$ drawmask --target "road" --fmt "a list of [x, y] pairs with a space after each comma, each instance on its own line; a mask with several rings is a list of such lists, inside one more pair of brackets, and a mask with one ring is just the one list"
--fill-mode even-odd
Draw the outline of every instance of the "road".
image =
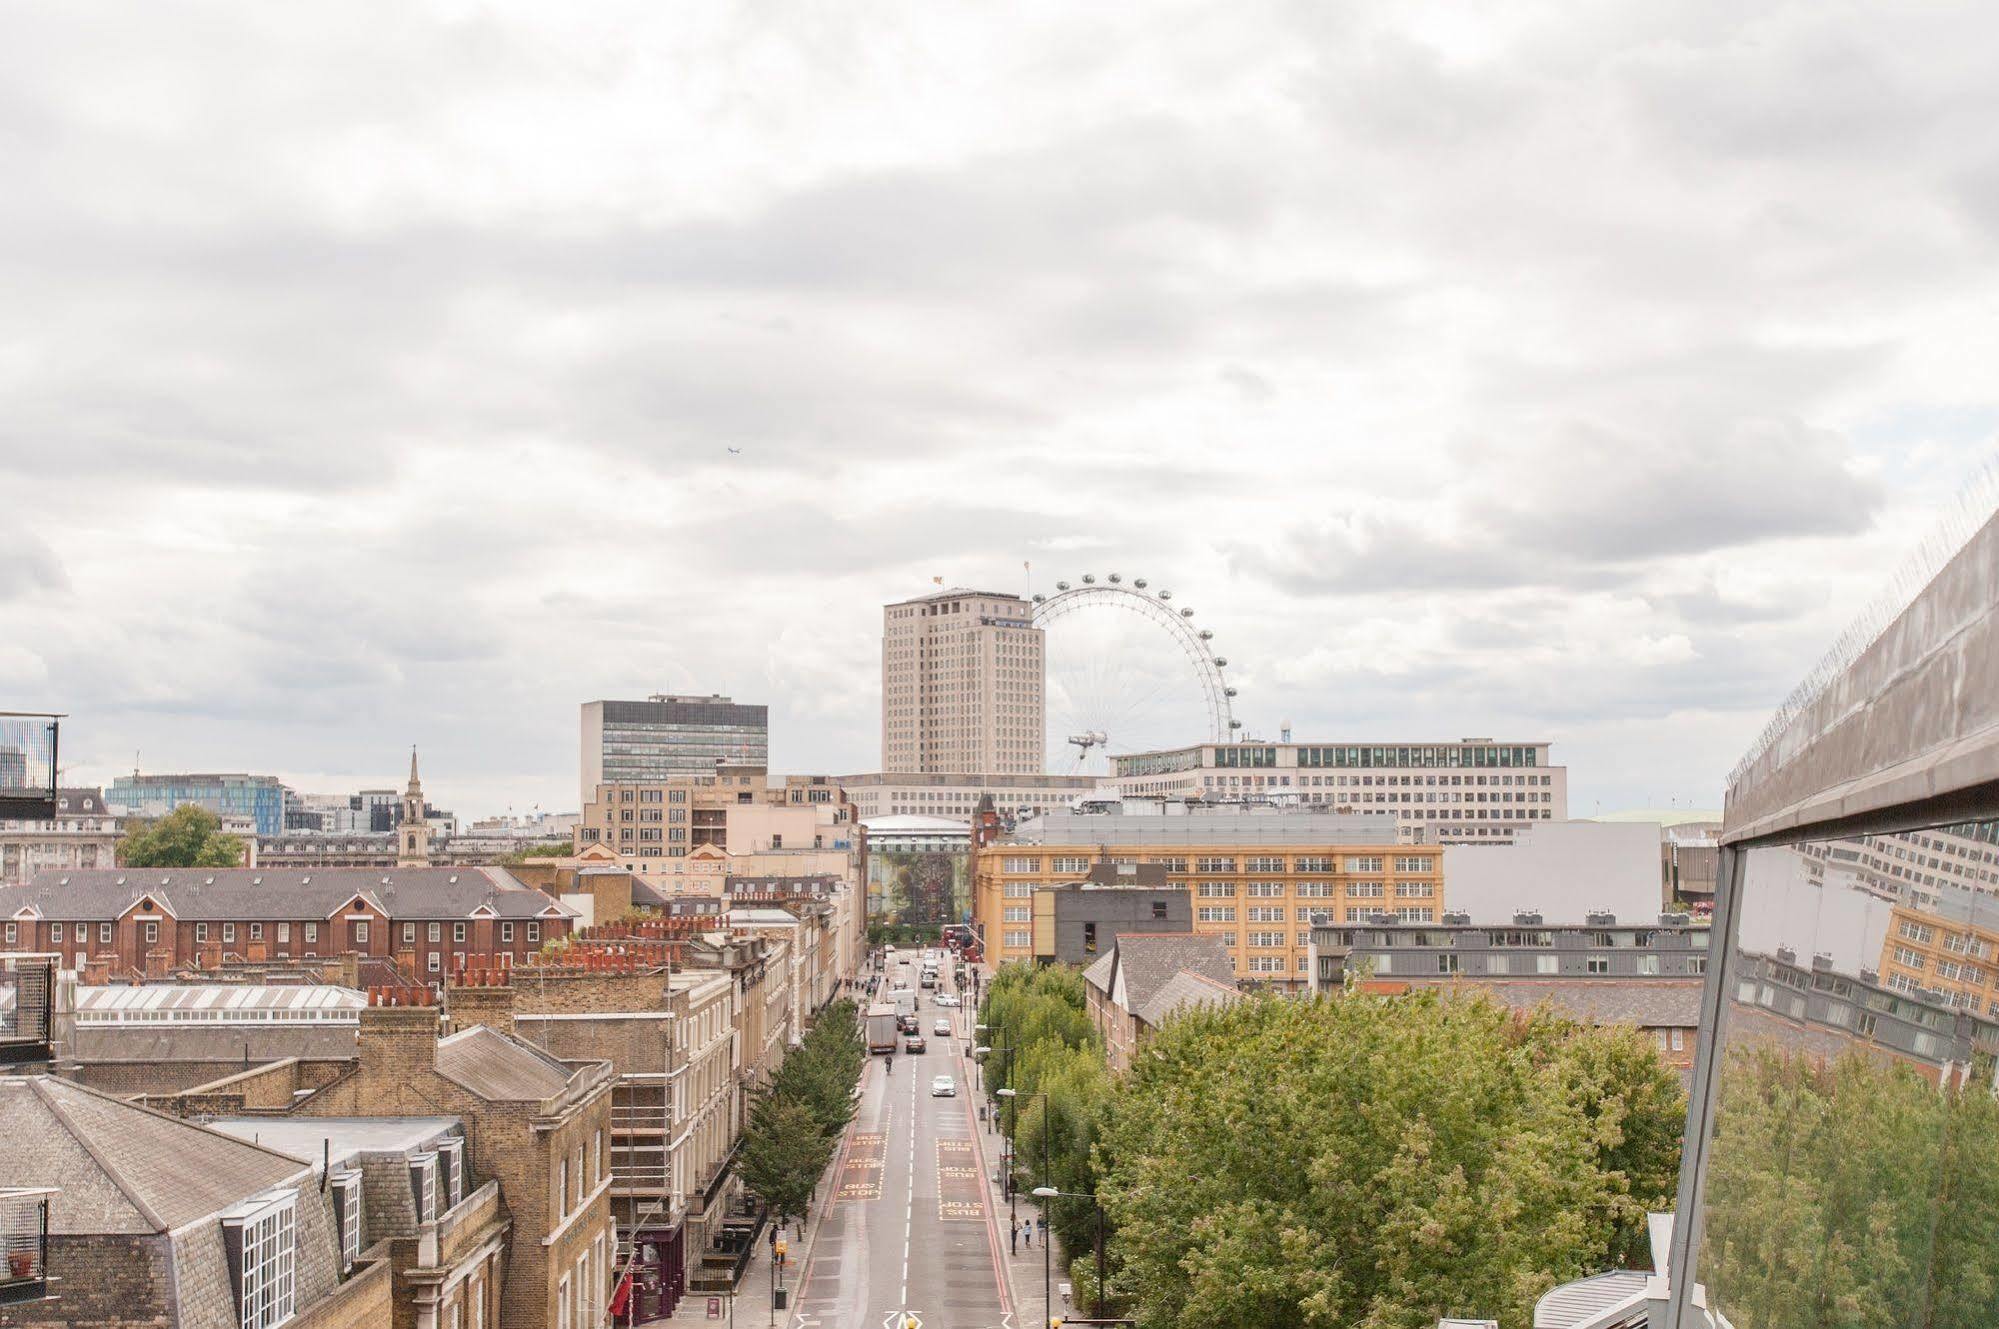
[[[845, 1138], [835, 1194], [823, 1219], [794, 1300], [793, 1329], [896, 1329], [910, 1315], [924, 1329], [1005, 1329], [1014, 1324], [1000, 1264], [1000, 1234], [992, 1206], [991, 1160], [978, 1136], [965, 1037], [970, 1011], [938, 1008], [927, 992], [918, 1013], [929, 1051], [922, 1055], [897, 1054], [889, 1071], [886, 1057], [872, 1057], [863, 1077], [861, 1106]], [[953, 1097], [933, 1097], [932, 1078], [950, 1074], [957, 1090]], [[935, 1037], [932, 1026], [939, 1016], [951, 1019], [952, 1037]]]

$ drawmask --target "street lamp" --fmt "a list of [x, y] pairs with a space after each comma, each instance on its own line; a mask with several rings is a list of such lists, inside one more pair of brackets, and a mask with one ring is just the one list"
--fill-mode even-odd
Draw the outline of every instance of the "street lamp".
[[[1050, 1130], [1049, 1118], [1049, 1099], [1046, 1092], [1037, 1092], [1027, 1097], [1040, 1100], [1042, 1107], [1042, 1178], [1044, 1185], [1034, 1190], [1033, 1194], [1040, 1195], [1046, 1189], [1049, 1178], [1048, 1150]], [[1044, 1227], [1042, 1234], [1044, 1253], [1044, 1300], [1048, 1318], [1052, 1321], [1052, 1249], [1049, 1244], [1049, 1231]], [[1011, 1088], [997, 1091], [1017, 1104], [1018, 1096]], [[1010, 1221], [1013, 1212], [1010, 1199]], [[1011, 1168], [1007, 1174], [1011, 1182]]]
[[1102, 1205], [1095, 1194], [1074, 1193], [1061, 1191], [1051, 1186], [1042, 1186], [1034, 1189], [1033, 1194], [1042, 1198], [1069, 1198], [1090, 1200], [1095, 1210], [1096, 1304], [1093, 1308], [1094, 1313], [1101, 1319], [1105, 1294], [1105, 1278], [1104, 1213]]

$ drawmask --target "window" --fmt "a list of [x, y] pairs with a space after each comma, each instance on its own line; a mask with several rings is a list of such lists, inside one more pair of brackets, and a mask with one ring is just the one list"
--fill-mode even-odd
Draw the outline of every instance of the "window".
[[304, 941], [308, 943], [314, 943], [317, 939], [317, 924], [313, 922], [308, 922], [304, 924]]
[[502, 942], [511, 943], [514, 938], [514, 925], [510, 922], [505, 922], [500, 925], [500, 938]]
[[[428, 942], [437, 944], [441, 939], [441, 924], [437, 922], [429, 922], [426, 929]], [[406, 940], [409, 939], [408, 931], [411, 925], [406, 925]]]
[[536, 922], [529, 922], [526, 926], [526, 940], [531, 943], [539, 940], [540, 925]]
[[8, 921], [5, 925], [5, 942], [10, 946], [16, 945], [18, 941], [17, 924]]
[[567, 1215], [569, 1211], [569, 1170], [567, 1156], [558, 1159], [557, 1200], [555, 1211], [558, 1217]]
[[157, 922], [148, 921], [145, 926], [145, 939], [149, 944], [158, 942], [159, 925]]
[[1298, 898], [1329, 898], [1333, 894], [1332, 883], [1323, 881], [1302, 881], [1297, 883], [1293, 889], [1294, 896]]
[[1285, 871], [1285, 861], [1282, 857], [1256, 856], [1246, 860], [1246, 870], [1251, 872], [1268, 873], [1281, 873]]
[[1282, 947], [1286, 944], [1284, 932], [1278, 931], [1256, 931], [1250, 933], [1248, 937], [1248, 945], [1260, 948], [1273, 948]]
[[1203, 873], [1231, 873], [1236, 871], [1236, 859], [1232, 857], [1197, 857], [1195, 861], [1195, 871]]
[[1379, 856], [1368, 856], [1366, 857], [1347, 857], [1345, 861], [1345, 870], [1349, 873], [1378, 873], [1384, 871], [1384, 858]]
[[1056, 856], [1051, 859], [1050, 868], [1054, 873], [1077, 874], [1086, 873], [1089, 868], [1089, 859], [1084, 856]]
[[61, 944], [63, 940], [64, 925], [59, 922], [50, 924], [50, 936], [52, 944]]
[[362, 1215], [362, 1174], [358, 1171], [349, 1171], [336, 1176], [331, 1187], [340, 1239], [342, 1273], [351, 1269], [357, 1259], [361, 1249]]
[[1285, 910], [1280, 906], [1275, 907], [1263, 906], [1250, 906], [1247, 912], [1247, 921], [1254, 923], [1267, 922], [1283, 922], [1285, 918]]
[[1012, 949], [1024, 949], [1030, 945], [1030, 934], [1026, 931], [1006, 931], [1004, 935], [1003, 945]]
[[1031, 921], [1031, 906], [1006, 906], [1003, 910], [1003, 921], [1009, 923], [1025, 923]]
[[1435, 871], [1435, 860], [1425, 857], [1416, 856], [1414, 857], [1396, 857], [1394, 861], [1394, 871], [1405, 873], [1429, 873]]
[[1198, 920], [1202, 922], [1236, 922], [1236, 909], [1232, 906], [1208, 906], [1197, 909]]
[[1004, 858], [1002, 866], [1005, 873], [1033, 873], [1038, 871], [1039, 859], [1032, 857], [1014, 856]]
[[1394, 890], [1395, 895], [1400, 898], [1426, 898], [1432, 896], [1434, 892], [1433, 884], [1425, 881], [1411, 882], [1396, 882]]
[[1606, 975], [1610, 972], [1609, 957], [1600, 955], [1591, 955], [1586, 958], [1586, 973], [1592, 975]]
[[279, 922], [277, 926], [276, 938], [279, 944], [288, 944], [291, 939], [291, 925], [287, 922]]
[[1251, 882], [1247, 884], [1247, 894], [1252, 897], [1280, 897], [1286, 894], [1286, 886], [1281, 882], [1273, 881]]
[[457, 922], [453, 924], [453, 939], [454, 943], [463, 943], [466, 939], [466, 924], [462, 922]]
[[1935, 936], [1933, 927], [1905, 920], [1900, 923], [1898, 930], [1899, 935], [1907, 939], [1926, 945], [1932, 942]]
[[1348, 887], [1348, 896], [1356, 898], [1382, 898], [1385, 893], [1384, 883], [1380, 881], [1363, 881], [1350, 883]]
[[419, 1222], [430, 1222], [438, 1216], [438, 1163], [436, 1153], [424, 1152], [410, 1155], [409, 1170], [413, 1198]]
[[110, 943], [112, 939], [112, 931], [113, 925], [107, 921], [99, 924], [99, 941], [106, 944]]
[[1233, 898], [1236, 894], [1236, 889], [1233, 883], [1217, 881], [1199, 883], [1197, 889], [1197, 895], [1204, 898]]
[[1897, 946], [1892, 953], [1895, 962], [1908, 968], [1920, 970], [1925, 968], [1926, 961], [1923, 955], [1906, 947]]
[[1437, 969], [1440, 974], [1455, 974], [1459, 972], [1460, 964], [1459, 956], [1454, 953], [1447, 952], [1437, 955]]
[[369, 922], [364, 920], [353, 923], [353, 936], [355, 944], [366, 945], [369, 941]]
[[464, 1197], [467, 1187], [464, 1158], [464, 1140], [453, 1137], [438, 1142], [437, 1151], [441, 1163], [442, 1173], [440, 1182], [445, 1208], [455, 1207]]
[[225, 1242], [230, 1254], [241, 1326], [245, 1329], [271, 1329], [291, 1318], [295, 1310], [296, 1231], [295, 1226], [295, 1194], [289, 1191], [252, 1202], [223, 1217]]
[[441, 957], [440, 953], [433, 951], [427, 954], [427, 968], [429, 972], [436, 973], [441, 970]]
[[1535, 966], [1534, 972], [1539, 975], [1551, 975], [1559, 973], [1559, 956], [1543, 954], [1534, 957]]
[[263, 924], [254, 922], [249, 925], [249, 939], [255, 941], [263, 939]]

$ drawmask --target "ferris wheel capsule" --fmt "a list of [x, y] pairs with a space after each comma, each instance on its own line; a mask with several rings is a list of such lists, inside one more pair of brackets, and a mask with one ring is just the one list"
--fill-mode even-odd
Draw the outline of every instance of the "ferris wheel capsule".
[[1179, 611], [1181, 618], [1190, 619], [1195, 615], [1193, 609], [1189, 608], [1184, 608]]
[[1172, 600], [1172, 592], [1168, 589], [1161, 589], [1158, 593], [1158, 597], [1163, 600]]
[[1032, 602], [1038, 604], [1045, 602], [1046, 596], [1040, 593], [1037, 593], [1032, 596]]
[[1203, 629], [1198, 632], [1199, 638], [1204, 641], [1212, 640], [1214, 634], [1211, 630]]
[[1214, 659], [1214, 664], [1219, 668], [1226, 667], [1228, 662], [1226, 657], [1217, 655]]
[[1242, 728], [1242, 722], [1232, 718], [1228, 722], [1228, 727], [1233, 730]]
[[1084, 574], [1081, 579], [1084, 584], [1094, 584], [1096, 580], [1094, 574]]
[[1136, 578], [1132, 583], [1134, 587], [1141, 590], [1146, 588], [1149, 582], [1144, 578]]
[[1120, 584], [1122, 580], [1120, 573], [1113, 572], [1107, 575], [1107, 581], [1111, 584]]
[[1070, 583], [1064, 580], [1056, 583], [1057, 591], [1066, 591], [1070, 589]]
[[1233, 687], [1224, 687], [1224, 696], [1232, 698], [1238, 695], [1238, 690]]

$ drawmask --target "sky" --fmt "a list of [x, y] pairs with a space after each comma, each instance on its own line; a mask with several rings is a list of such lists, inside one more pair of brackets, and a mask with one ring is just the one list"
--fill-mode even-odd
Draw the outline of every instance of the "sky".
[[262, 771], [315, 793], [394, 783], [418, 745], [431, 800], [464, 816], [577, 807], [578, 704], [593, 698], [711, 690], [770, 705], [774, 770], [843, 773], [879, 767], [879, 607], [945, 582], [1015, 590], [1112, 569], [1171, 586], [1226, 652], [1245, 733], [1331, 740], [1545, 739], [1570, 770], [1571, 812], [1719, 804], [1727, 772], [1774, 708], [1996, 446], [1999, 401], [1999, 9], [1930, 3], [1224, 4], [184, 4], [0, 4], [0, 708], [66, 711], [66, 780], [104, 783], [126, 769]]

